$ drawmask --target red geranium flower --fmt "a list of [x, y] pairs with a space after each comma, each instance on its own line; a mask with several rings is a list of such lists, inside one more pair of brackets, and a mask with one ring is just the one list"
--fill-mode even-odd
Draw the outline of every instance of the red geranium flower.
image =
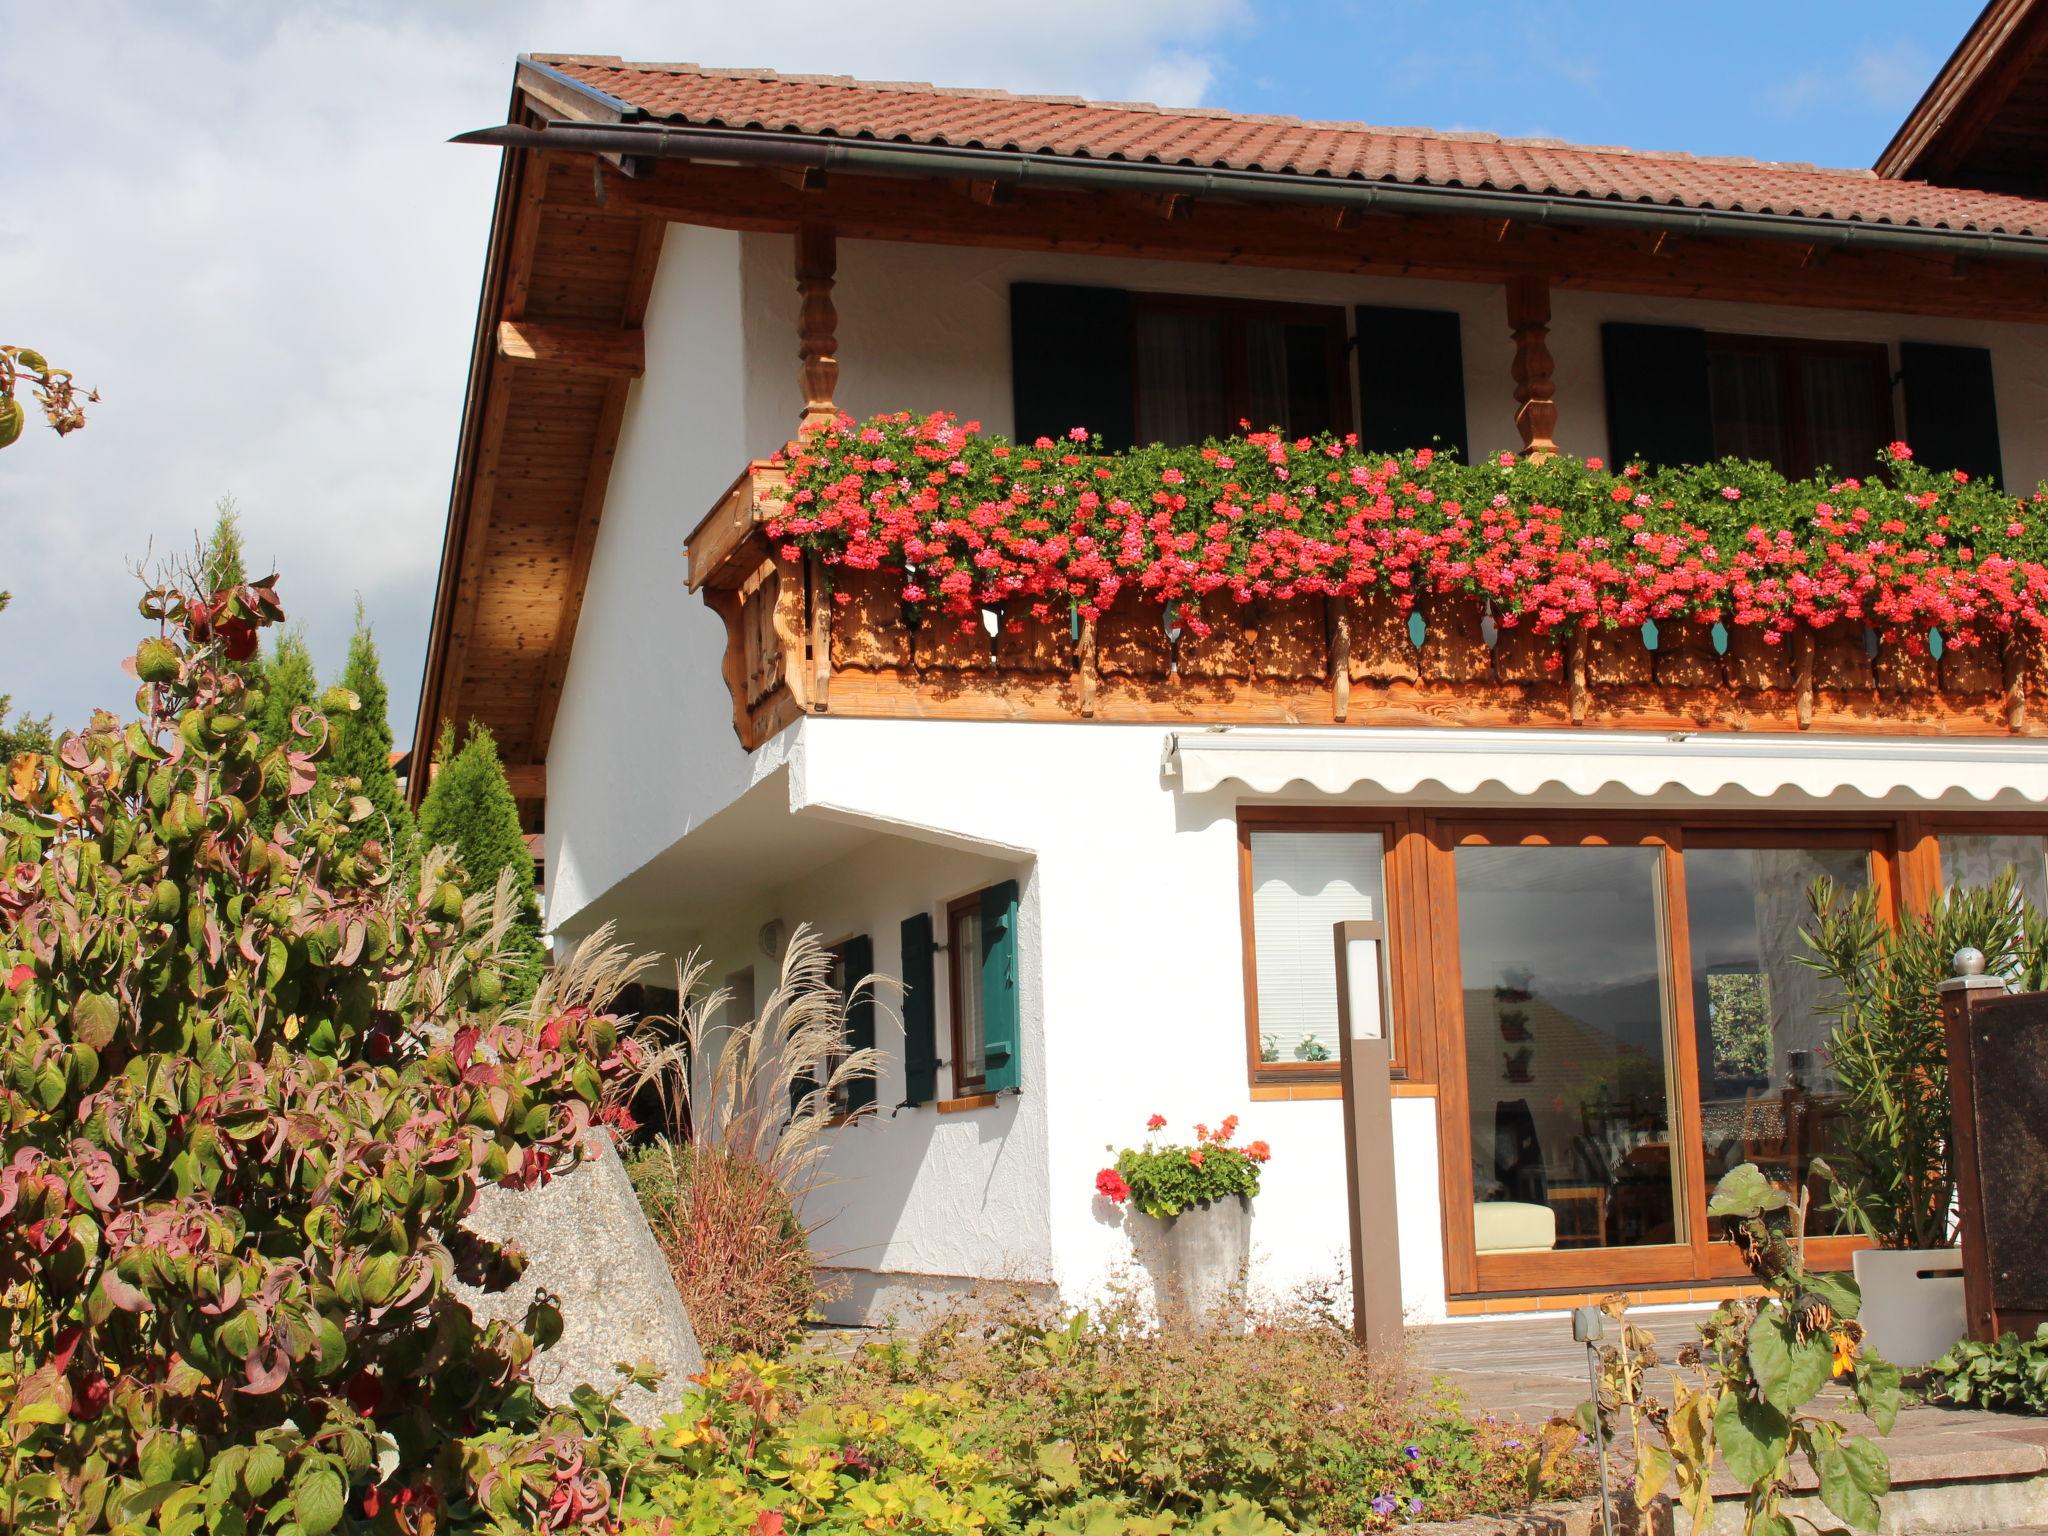
[[1115, 1168], [1103, 1168], [1096, 1177], [1095, 1186], [1098, 1194], [1116, 1204], [1123, 1204], [1130, 1196], [1130, 1187]]
[[1146, 1129], [1151, 1132], [1155, 1132], [1163, 1128], [1168, 1123], [1166, 1117], [1155, 1113], [1146, 1121]]
[[1269, 1159], [1271, 1155], [1269, 1145], [1262, 1140], [1250, 1142], [1245, 1149], [1246, 1155], [1256, 1162], [1263, 1163]]

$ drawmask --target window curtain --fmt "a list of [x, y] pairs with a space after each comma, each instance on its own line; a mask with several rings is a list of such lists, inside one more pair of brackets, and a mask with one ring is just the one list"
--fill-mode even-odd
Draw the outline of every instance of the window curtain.
[[1334, 925], [1340, 921], [1384, 918], [1383, 841], [1379, 833], [1277, 832], [1252, 833], [1253, 919], [1261, 1064], [1336, 1064], [1338, 1053]]
[[1802, 387], [1814, 467], [1830, 467], [1837, 476], [1867, 477], [1875, 471], [1875, 456], [1888, 440], [1889, 420], [1878, 420], [1879, 397], [1875, 391], [1870, 362], [1863, 358], [1822, 355], [1801, 358]]
[[1777, 357], [1768, 353], [1721, 351], [1711, 354], [1710, 375], [1715, 455], [1768, 462], [1785, 472], [1790, 472], [1790, 445], [1787, 439]]
[[1137, 369], [1140, 402], [1139, 441], [1185, 446], [1229, 430], [1223, 359], [1223, 327], [1220, 316], [1153, 310], [1140, 312], [1137, 319]]
[[1275, 321], [1253, 320], [1246, 325], [1249, 418], [1254, 431], [1277, 427], [1286, 432], [1300, 414], [1291, 384], [1287, 325]]

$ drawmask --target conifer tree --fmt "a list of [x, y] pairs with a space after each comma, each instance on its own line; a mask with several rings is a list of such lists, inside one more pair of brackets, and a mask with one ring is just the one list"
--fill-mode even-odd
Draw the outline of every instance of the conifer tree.
[[242, 584], [247, 578], [242, 547], [238, 508], [231, 496], [225, 496], [217, 503], [215, 524], [202, 554], [201, 575], [205, 591], [212, 592]]
[[289, 741], [290, 723], [294, 710], [314, 702], [319, 692], [313, 660], [302, 633], [296, 626], [279, 632], [264, 666], [263, 687], [266, 702], [257, 722], [260, 738], [266, 751]]
[[389, 840], [393, 869], [409, 876], [417, 861], [417, 831], [393, 767], [394, 742], [388, 716], [388, 690], [382, 677], [379, 654], [359, 600], [355, 628], [340, 685], [356, 695], [360, 706], [352, 713], [338, 718], [335, 752], [322, 770], [335, 780], [355, 779], [377, 813], [353, 826], [357, 842], [373, 838]]
[[468, 742], [450, 756], [454, 733], [445, 726], [438, 744], [437, 767], [419, 813], [420, 840], [429, 847], [452, 846], [473, 890], [489, 890], [502, 870], [512, 870], [514, 899], [519, 916], [507, 944], [508, 954], [523, 946], [531, 957], [525, 966], [507, 977], [508, 990], [515, 999], [528, 995], [538, 980], [545, 956], [534, 884], [534, 867], [512, 793], [494, 739], [488, 729], [472, 721]]

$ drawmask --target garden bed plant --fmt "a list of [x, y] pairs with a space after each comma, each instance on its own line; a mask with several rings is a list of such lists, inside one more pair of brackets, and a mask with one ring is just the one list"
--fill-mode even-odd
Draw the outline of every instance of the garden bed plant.
[[1263, 1167], [1271, 1157], [1267, 1142], [1254, 1140], [1239, 1147], [1234, 1140], [1239, 1124], [1237, 1115], [1226, 1116], [1214, 1129], [1198, 1122], [1193, 1143], [1172, 1143], [1153, 1140], [1169, 1124], [1164, 1116], [1154, 1115], [1147, 1122], [1147, 1139], [1138, 1147], [1119, 1150], [1115, 1163], [1096, 1174], [1095, 1192], [1117, 1206], [1129, 1202], [1146, 1215], [1165, 1221], [1192, 1207], [1234, 1197], [1249, 1200], [1258, 1194]]
[[957, 1316], [920, 1334], [868, 1347], [851, 1360], [738, 1356], [712, 1368], [678, 1414], [652, 1433], [625, 1426], [595, 1393], [582, 1398], [575, 1425], [601, 1452], [587, 1472], [604, 1482], [628, 1530], [687, 1536], [787, 1536], [880, 1530], [1049, 1536], [1249, 1536], [1372, 1531], [1584, 1494], [1592, 1466], [1576, 1426], [1470, 1418], [1450, 1396], [1419, 1391], [1398, 1364], [1374, 1364], [1331, 1322], [1295, 1310], [1267, 1315], [1248, 1333], [1168, 1337], [1148, 1328], [1134, 1305], [1060, 1317], [1020, 1303]]
[[814, 553], [829, 567], [892, 573], [910, 614], [972, 615], [1017, 604], [1037, 618], [1096, 617], [1124, 597], [1183, 605], [1188, 627], [1203, 635], [1217, 605], [1305, 595], [1386, 596], [1406, 609], [1431, 593], [1481, 597], [1502, 628], [1631, 627], [1681, 617], [1759, 629], [1767, 641], [1838, 622], [1866, 624], [1913, 649], [2048, 632], [2048, 523], [2041, 491], [2020, 499], [1959, 472], [1921, 467], [1900, 442], [1851, 476], [1790, 480], [1764, 464], [1736, 461], [1662, 470], [1571, 457], [1498, 454], [1468, 465], [1439, 450], [1369, 451], [1353, 436], [1291, 439], [1256, 431], [1199, 445], [1108, 453], [1079, 426], [1063, 440], [1014, 445], [946, 414], [897, 413], [859, 422], [845, 415], [786, 449], [787, 502], [767, 531], [787, 559]]

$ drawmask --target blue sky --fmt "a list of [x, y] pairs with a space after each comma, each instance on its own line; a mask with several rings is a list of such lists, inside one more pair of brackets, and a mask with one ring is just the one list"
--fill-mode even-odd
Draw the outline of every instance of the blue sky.
[[1042, 0], [992, 8], [947, 0], [854, 0], [808, 9], [706, 0], [336, 0], [271, 7], [230, 0], [70, 0], [8, 10], [7, 55], [36, 62], [10, 75], [6, 219], [0, 219], [0, 340], [36, 346], [106, 394], [87, 431], [60, 442], [38, 430], [0, 456], [0, 586], [16, 595], [0, 622], [0, 688], [25, 709], [79, 725], [94, 705], [129, 709], [134, 686], [117, 668], [139, 638], [130, 564], [187, 550], [224, 493], [240, 502], [252, 564], [281, 569], [283, 598], [327, 675], [338, 674], [359, 595], [383, 647], [398, 740], [409, 739], [437, 565], [495, 171], [493, 155], [444, 143], [452, 133], [502, 120], [517, 52], [582, 52], [1061, 93], [1867, 167], [1976, 14], [1972, 0], [1783, 0], [1709, 7], [1558, 0], [1518, 6], [1462, 0]]
[[1422, 126], [1859, 167], [1868, 167], [1978, 12], [1975, 3], [1803, 0], [1772, 4], [1571, 3], [1508, 6], [1474, 0], [1399, 6], [1344, 0], [1261, 0], [1253, 27], [1223, 49], [1210, 98], [1233, 109]]

